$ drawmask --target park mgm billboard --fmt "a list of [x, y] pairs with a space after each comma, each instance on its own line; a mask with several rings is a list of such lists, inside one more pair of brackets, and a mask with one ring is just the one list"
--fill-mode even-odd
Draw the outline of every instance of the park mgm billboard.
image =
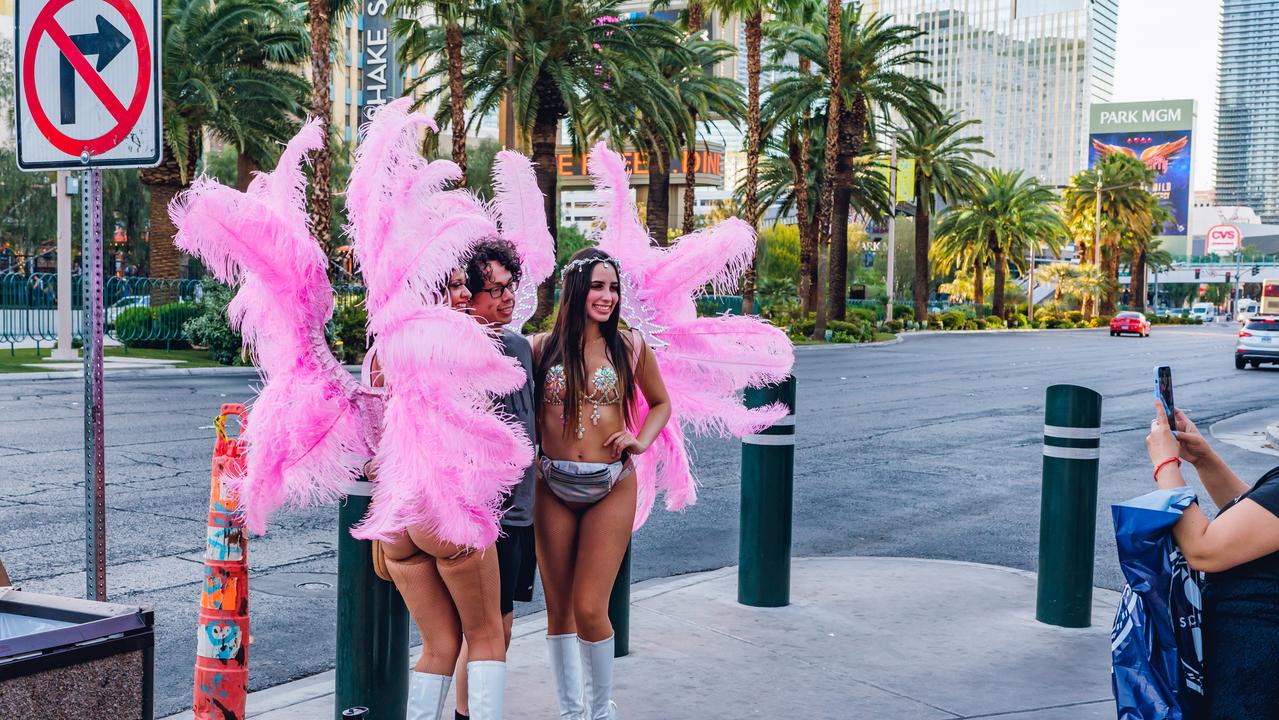
[[1190, 227], [1193, 135], [1196, 110], [1195, 101], [1189, 99], [1145, 102], [1111, 103], [1092, 103], [1090, 113], [1090, 129], [1088, 153], [1090, 168], [1108, 154], [1119, 153], [1140, 159], [1157, 174], [1150, 189], [1162, 206], [1169, 210], [1173, 218], [1158, 235], [1162, 242], [1162, 248], [1182, 259], [1191, 255]]

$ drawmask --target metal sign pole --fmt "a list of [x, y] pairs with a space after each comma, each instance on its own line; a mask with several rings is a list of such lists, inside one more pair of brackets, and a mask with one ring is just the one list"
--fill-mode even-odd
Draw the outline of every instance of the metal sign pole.
[[84, 343], [85, 530], [86, 556], [86, 598], [106, 601], [106, 540], [103, 403], [103, 330], [104, 320], [102, 210], [102, 176], [99, 168], [84, 171], [81, 186], [82, 216], [82, 272], [84, 297], [81, 311], [85, 314]]

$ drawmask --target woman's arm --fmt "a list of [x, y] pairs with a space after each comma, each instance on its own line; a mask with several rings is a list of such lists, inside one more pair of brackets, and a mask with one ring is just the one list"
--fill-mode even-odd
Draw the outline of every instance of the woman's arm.
[[[1187, 508], [1173, 529], [1176, 542], [1192, 568], [1206, 572], [1220, 572], [1279, 551], [1279, 516], [1251, 499], [1245, 499], [1236, 504], [1227, 512], [1210, 522], [1197, 503]], [[1178, 440], [1172, 436], [1160, 403], [1156, 403], [1157, 413], [1146, 442], [1152, 463], [1157, 467], [1155, 481], [1161, 489], [1177, 489], [1187, 485], [1179, 466], [1165, 461], [1176, 457], [1179, 449]]]
[[612, 447], [614, 457], [620, 457], [623, 451], [628, 451], [633, 454], [640, 454], [646, 451], [656, 439], [670, 418], [671, 410], [670, 400], [657, 363], [652, 351], [636, 332], [632, 336], [632, 342], [640, 343], [640, 354], [635, 366], [635, 381], [649, 406], [649, 410], [637, 435], [633, 435], [627, 430], [619, 431], [608, 438], [604, 445]]
[[1193, 464], [1201, 481], [1218, 508], [1223, 507], [1249, 489], [1248, 485], [1239, 478], [1213, 449], [1194, 424], [1182, 411], [1176, 409], [1175, 414], [1178, 431], [1177, 436], [1180, 456]]

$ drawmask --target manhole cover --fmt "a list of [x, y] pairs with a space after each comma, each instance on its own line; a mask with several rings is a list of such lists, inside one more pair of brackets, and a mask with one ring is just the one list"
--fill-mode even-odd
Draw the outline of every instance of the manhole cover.
[[336, 573], [311, 573], [281, 572], [251, 579], [250, 590], [277, 596], [303, 598], [336, 597], [337, 577]]

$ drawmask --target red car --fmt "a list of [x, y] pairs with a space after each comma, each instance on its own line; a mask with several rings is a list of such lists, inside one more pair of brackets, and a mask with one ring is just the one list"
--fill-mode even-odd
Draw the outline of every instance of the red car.
[[1141, 312], [1125, 311], [1114, 316], [1110, 322], [1110, 333], [1112, 337], [1127, 333], [1137, 334], [1142, 337], [1149, 337], [1151, 325], [1147, 318]]

